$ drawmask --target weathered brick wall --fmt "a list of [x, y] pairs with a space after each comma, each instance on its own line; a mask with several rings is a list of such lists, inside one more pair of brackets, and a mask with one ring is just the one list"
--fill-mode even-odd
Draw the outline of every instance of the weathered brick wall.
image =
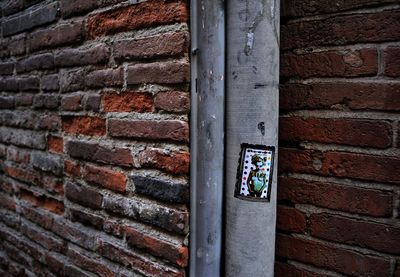
[[188, 46], [188, 9], [186, 1], [61, 0], [57, 1], [23, 0], [5, 0], [0, 2], [1, 7], [0, 76], [0, 276], [60, 276], [184, 276], [189, 254], [184, 241], [188, 230], [188, 172], [189, 164], [188, 141], [189, 79]]
[[307, 1], [283, 0], [281, 35], [281, 74], [280, 161], [277, 249], [276, 276], [378, 276], [400, 276], [400, 219], [399, 215], [400, 189], [400, 146], [399, 142], [400, 80], [400, 3], [396, 0], [335, 0]]

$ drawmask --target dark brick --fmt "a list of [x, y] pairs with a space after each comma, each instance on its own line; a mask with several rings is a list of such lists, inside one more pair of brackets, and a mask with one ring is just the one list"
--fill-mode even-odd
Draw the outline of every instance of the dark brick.
[[152, 177], [134, 176], [133, 175], [132, 180], [134, 184], [136, 193], [144, 195], [164, 201], [175, 203], [189, 203], [189, 187], [188, 185], [170, 181], [158, 179]]
[[68, 141], [66, 146], [67, 152], [70, 156], [75, 158], [80, 159], [107, 164], [111, 164], [123, 166], [132, 166], [133, 162], [133, 158], [130, 150], [126, 148], [121, 148], [115, 147], [111, 149], [101, 145], [94, 143], [79, 141]]
[[141, 59], [158, 57], [182, 55], [188, 51], [188, 44], [187, 46], [188, 34], [186, 33], [171, 33], [167, 34], [139, 39], [128, 39], [116, 41], [114, 44], [114, 57], [119, 60], [126, 59]]
[[189, 82], [190, 78], [190, 68], [188, 62], [176, 61], [168, 61], [166, 62], [156, 62], [144, 64], [138, 64], [128, 67], [127, 72], [127, 83], [130, 85], [134, 85], [142, 83], [149, 83], [172, 84]]
[[33, 103], [33, 95], [29, 94], [20, 94], [15, 97], [15, 105], [18, 106], [31, 106]]
[[17, 56], [25, 54], [26, 50], [26, 39], [25, 35], [21, 35], [23, 36], [15, 37], [11, 38], [8, 44], [8, 50], [10, 55], [13, 56]]
[[53, 54], [49, 53], [44, 53], [46, 54], [40, 54], [32, 56], [29, 57], [19, 61], [16, 66], [16, 70], [18, 73], [27, 72], [35, 70], [39, 70], [52, 69], [54, 66], [54, 59]]
[[85, 70], [79, 69], [72, 69], [74, 70], [62, 71], [61, 70], [60, 78], [60, 82], [61, 92], [68, 92], [72, 91], [81, 90], [84, 88], [85, 84], [85, 74], [86, 76]]
[[96, 0], [61, 0], [61, 5], [62, 17], [65, 18], [71, 17], [71, 16], [83, 14], [88, 12], [94, 9], [98, 6], [98, 1]]
[[48, 232], [42, 229], [40, 229], [32, 224], [30, 224], [22, 223], [20, 229], [22, 234], [49, 250], [53, 250], [54, 251], [63, 253], [66, 249], [67, 248], [63, 241], [53, 236]]
[[[297, 142], [304, 141], [310, 141], [324, 143], [343, 144], [364, 147], [387, 148], [392, 145], [392, 127], [390, 122], [375, 120], [349, 119], [333, 119], [311, 118], [289, 117], [281, 117], [279, 123], [279, 137], [281, 141]], [[379, 136], [376, 135], [378, 132]]]
[[174, 120], [166, 120], [162, 121], [150, 120], [124, 120], [112, 119], [108, 121], [109, 134], [114, 137], [122, 137], [142, 139], [170, 140], [188, 142], [189, 136], [189, 130], [188, 125], [186, 122]]
[[59, 67], [77, 66], [82, 65], [93, 64], [106, 63], [109, 58], [109, 50], [105, 44], [98, 44], [87, 47], [79, 49], [68, 49], [62, 50], [56, 53], [54, 59], [55, 65]]
[[356, 43], [365, 43], [380, 42], [398, 40], [400, 37], [400, 11], [396, 10], [386, 10], [380, 12], [364, 13], [336, 16], [332, 16], [325, 19], [321, 19], [291, 23], [281, 27], [281, 49], [288, 49], [306, 47], [310, 47], [318, 45], [342, 45]]
[[400, 111], [400, 99], [398, 96], [400, 93], [400, 84], [368, 82], [358, 83], [360, 82], [329, 82], [327, 83], [291, 84], [286, 84], [280, 87], [280, 110], [286, 110], [309, 109], [335, 109], [369, 110]]
[[42, 95], [38, 95], [34, 96], [33, 101], [33, 107], [39, 109], [55, 109], [59, 107], [59, 102], [60, 104], [59, 97], [56, 95], [46, 95], [40, 94]]
[[55, 131], [60, 129], [61, 124], [61, 120], [59, 115], [55, 114], [45, 114], [39, 119], [38, 128], [41, 129]]
[[0, 63], [0, 75], [12, 75], [14, 70], [14, 62], [4, 62]]
[[100, 238], [99, 243], [99, 248], [96, 250], [99, 254], [113, 261], [133, 269], [146, 276], [160, 276], [183, 277], [185, 273], [180, 272], [175, 269], [163, 266], [153, 261], [138, 255], [133, 252], [126, 249], [114, 243], [108, 242]]
[[64, 270], [64, 276], [67, 277], [90, 277], [90, 275], [84, 271], [80, 269], [77, 267], [70, 265], [65, 265]]
[[293, 237], [279, 234], [277, 237], [277, 254], [278, 256], [305, 263], [311, 264], [315, 266], [325, 268], [348, 275], [355, 276], [388, 276], [390, 269], [390, 261], [385, 258], [364, 254], [336, 246], [325, 245], [325, 244], [311, 240]]
[[123, 73], [122, 68], [118, 68], [114, 69], [108, 69], [93, 71], [87, 74], [85, 78], [85, 83], [87, 87], [94, 88], [111, 87], [118, 86], [122, 86], [123, 80]]
[[376, 75], [378, 71], [378, 55], [376, 49], [360, 49], [362, 50], [346, 51], [328, 51], [312, 53], [302, 54], [299, 55], [291, 53], [282, 54], [280, 74], [283, 77], [298, 77], [302, 78], [317, 77], [328, 77], [343, 76], [347, 77], [366, 76]]
[[54, 2], [46, 5], [39, 6], [37, 9], [30, 9], [23, 12], [23, 13], [16, 16], [7, 18], [2, 24], [3, 30], [3, 35], [7, 36], [42, 25], [53, 22], [57, 19], [57, 10], [59, 7], [59, 2]]
[[33, 167], [41, 170], [45, 172], [49, 172], [57, 176], [61, 176], [63, 172], [63, 163], [62, 159], [58, 156], [48, 154], [44, 152], [33, 152], [31, 156], [31, 162], [33, 166]]
[[37, 31], [30, 34], [28, 41], [29, 49], [32, 51], [40, 50], [45, 48], [58, 46], [69, 43], [75, 43], [83, 40], [84, 36], [84, 27], [82, 22], [72, 22], [74, 23], [57, 25], [56, 27]]
[[136, 199], [131, 198], [107, 196], [104, 199], [103, 205], [105, 210], [116, 214], [132, 218], [167, 230], [172, 232], [184, 234], [187, 227], [188, 221], [188, 215], [186, 211], [182, 211], [176, 210], [163, 206], [152, 203], [152, 204]]
[[302, 212], [296, 209], [291, 207], [287, 207], [282, 205], [278, 205], [277, 210], [277, 230], [281, 230], [289, 232], [300, 233], [304, 233], [306, 230], [307, 220], [306, 215]]
[[85, 109], [89, 111], [93, 111], [97, 112], [100, 110], [101, 100], [101, 96], [97, 94], [93, 94], [91, 95], [87, 95], [87, 96], [85, 100]]
[[89, 36], [93, 37], [124, 31], [128, 31], [155, 26], [187, 21], [188, 15], [188, 11], [184, 2], [185, 1], [162, 2], [151, 0], [127, 7], [123, 7], [113, 10], [102, 12], [89, 17], [87, 25]]
[[67, 182], [66, 184], [66, 188], [65, 192], [66, 196], [68, 199], [81, 205], [95, 209], [101, 209], [103, 199], [103, 195], [97, 191], [91, 188], [72, 183], [73, 182]]
[[68, 221], [63, 218], [59, 217], [56, 220], [55, 218], [51, 227], [51, 231], [63, 238], [69, 241], [86, 249], [91, 250], [96, 250], [96, 237], [93, 232], [86, 228], [81, 225], [78, 225]]
[[96, 215], [92, 213], [89, 213], [85, 211], [73, 209], [70, 209], [70, 213], [71, 219], [72, 221], [76, 221], [88, 226], [91, 226], [99, 230], [103, 230], [104, 219], [103, 217]]
[[304, 276], [311, 277], [328, 277], [328, 275], [324, 274], [315, 273], [303, 268], [297, 267], [291, 264], [288, 264], [280, 262], [275, 262], [275, 272], [274, 276], [279, 277], [306, 277]]
[[397, 3], [397, 0], [333, 0], [305, 1], [288, 0], [283, 2], [282, 3], [282, 16], [287, 17], [300, 17], [310, 15], [322, 14], [329, 13], [333, 13], [361, 8], [373, 7], [379, 5], [393, 3]]
[[51, 75], [46, 75], [42, 77], [41, 82], [41, 89], [46, 92], [58, 92], [60, 87], [59, 85], [59, 81], [58, 74], [53, 74]]
[[27, 77], [18, 79], [18, 82], [19, 90], [24, 91], [36, 92], [39, 91], [40, 81], [41, 80], [37, 77], [31, 76], [29, 77]]
[[0, 5], [1, 10], [4, 16], [6, 16], [17, 12], [23, 9], [24, 5], [23, 0], [4, 0], [6, 1], [2, 1], [2, 2]]
[[154, 99], [154, 105], [156, 109], [159, 109], [171, 112], [185, 112], [185, 113], [189, 112], [190, 106], [190, 101], [189, 94], [185, 92], [169, 91], [165, 92], [158, 92]]
[[20, 146], [28, 147], [42, 150], [46, 148], [46, 141], [45, 134], [24, 130], [20, 130], [3, 127], [0, 127], [0, 141], [4, 143], [8, 143]]
[[279, 167], [282, 172], [286, 171], [291, 172], [316, 174], [326, 176], [330, 176], [382, 182], [397, 184], [400, 182], [400, 177], [397, 171], [400, 165], [400, 158], [393, 156], [381, 156], [343, 152], [323, 152], [308, 150], [301, 150], [286, 148], [280, 148], [280, 162]]
[[311, 226], [310, 224], [311, 234], [316, 237], [350, 245], [354, 245], [392, 254], [400, 254], [400, 245], [399, 241], [400, 233], [400, 228], [393, 226], [371, 222], [323, 213], [321, 214], [313, 214], [310, 218]]
[[61, 102], [61, 109], [67, 111], [78, 111], [82, 110], [82, 103], [83, 95], [81, 94], [72, 94], [74, 95], [70, 95], [62, 97]]
[[390, 77], [399, 77], [400, 75], [400, 47], [389, 47], [384, 51], [385, 65], [385, 75], [389, 76]]
[[0, 109], [10, 109], [14, 108], [15, 104], [14, 97], [10, 96], [0, 96]]
[[340, 211], [362, 214], [377, 217], [388, 217], [392, 216], [393, 206], [393, 192], [358, 187], [354, 187], [332, 183], [317, 182], [313, 181], [281, 177], [279, 179], [278, 196], [278, 200], [289, 201], [296, 204], [309, 204]]

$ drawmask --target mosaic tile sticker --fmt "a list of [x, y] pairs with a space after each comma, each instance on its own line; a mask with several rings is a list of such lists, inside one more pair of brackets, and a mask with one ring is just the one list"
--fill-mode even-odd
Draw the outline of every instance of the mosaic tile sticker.
[[270, 200], [272, 178], [274, 157], [274, 153], [275, 147], [269, 146], [242, 144], [241, 156], [237, 176], [237, 183], [235, 189], [235, 197], [246, 200], [255, 201], [262, 201], [269, 202]]

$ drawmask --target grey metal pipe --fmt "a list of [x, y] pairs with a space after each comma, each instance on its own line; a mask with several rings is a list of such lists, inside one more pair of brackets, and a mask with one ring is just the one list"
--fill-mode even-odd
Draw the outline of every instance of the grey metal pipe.
[[[248, 276], [273, 276], [274, 271], [275, 241], [277, 155], [275, 150], [275, 163], [266, 153], [272, 153], [273, 149], [277, 150], [278, 136], [278, 94], [279, 72], [279, 0], [260, 0], [246, 1], [233, 0], [227, 2], [226, 20], [227, 24], [227, 49], [226, 124], [226, 176], [225, 183], [226, 223], [225, 276], [239, 277]], [[242, 151], [253, 148], [244, 144], [259, 145], [252, 147], [259, 150], [250, 151], [248, 155]], [[242, 163], [246, 162], [244, 171], [238, 162], [242, 152]], [[269, 174], [263, 173], [264, 165], [272, 167], [265, 169]], [[268, 189], [270, 193], [270, 200], [267, 201]], [[268, 177], [272, 171], [272, 178], [268, 181]], [[235, 187], [238, 194], [234, 197]]]
[[218, 0], [191, 0], [191, 41], [192, 45], [191, 66], [191, 86], [191, 175], [190, 179], [191, 185], [190, 224], [190, 276], [206, 277], [220, 276], [221, 266], [221, 241], [223, 188], [224, 146], [224, 92], [225, 42], [224, 1]]

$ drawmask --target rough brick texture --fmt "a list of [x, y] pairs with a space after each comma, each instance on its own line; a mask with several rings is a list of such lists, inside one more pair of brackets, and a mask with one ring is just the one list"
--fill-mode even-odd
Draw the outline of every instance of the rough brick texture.
[[395, 0], [337, 0], [303, 1], [289, 0], [282, 2], [280, 96], [279, 160], [276, 261], [275, 276], [359, 276], [398, 276], [400, 267], [399, 208], [400, 183], [399, 134], [400, 89], [399, 76], [400, 10]]
[[44, 1], [40, 0], [6, 0], [0, 2], [0, 264], [0, 276], [187, 276], [188, 250], [185, 240], [189, 230], [189, 125], [189, 50], [188, 1], [176, 0], [169, 1], [71, 0]]

